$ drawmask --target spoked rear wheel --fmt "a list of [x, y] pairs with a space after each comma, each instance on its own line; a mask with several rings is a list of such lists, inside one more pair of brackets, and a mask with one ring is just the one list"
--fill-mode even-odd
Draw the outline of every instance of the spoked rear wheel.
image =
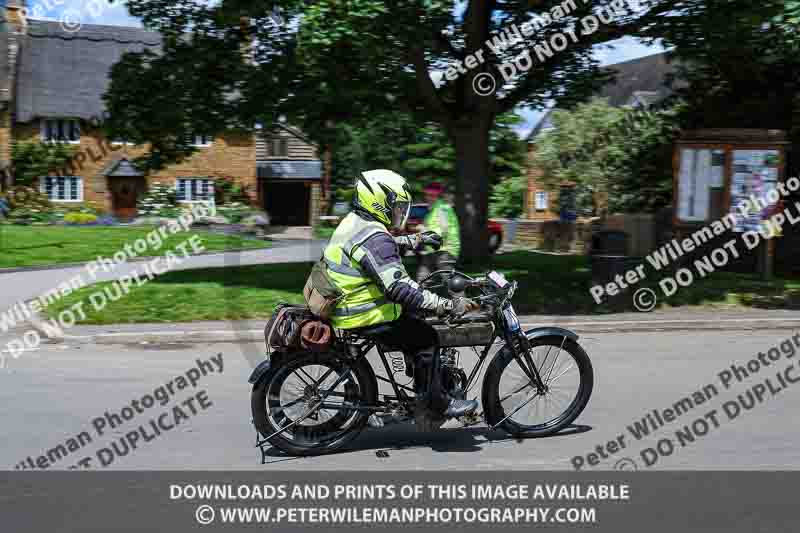
[[321, 455], [338, 450], [358, 435], [368, 421], [369, 411], [360, 408], [376, 404], [376, 388], [374, 374], [362, 363], [344, 363], [332, 357], [316, 354], [309, 354], [292, 359], [284, 365], [271, 371], [254, 386], [251, 395], [251, 406], [254, 424], [262, 437], [267, 437], [284, 428], [289, 428], [269, 439], [270, 444], [291, 455]]
[[530, 379], [510, 350], [505, 350], [494, 359], [487, 370], [483, 392], [483, 401], [487, 422], [492, 426], [497, 426], [517, 437], [542, 437], [561, 431], [575, 420], [587, 405], [593, 386], [593, 370], [588, 355], [577, 343], [568, 338], [549, 336], [531, 340], [530, 356], [539, 373], [544, 386], [542, 391]]

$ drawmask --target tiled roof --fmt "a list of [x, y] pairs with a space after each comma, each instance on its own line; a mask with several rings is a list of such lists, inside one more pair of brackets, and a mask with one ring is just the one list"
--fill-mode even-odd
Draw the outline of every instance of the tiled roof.
[[632, 96], [636, 93], [648, 93], [648, 98], [652, 103], [661, 100], [670, 94], [670, 90], [665, 84], [666, 77], [675, 70], [675, 64], [668, 62], [668, 53], [662, 53], [643, 57], [629, 61], [608, 66], [604, 69], [614, 72], [615, 80], [607, 85], [600, 91], [599, 96], [608, 99], [611, 106], [623, 106], [629, 104]]
[[130, 163], [125, 157], [116, 162], [103, 172], [108, 177], [140, 177], [144, 175]]

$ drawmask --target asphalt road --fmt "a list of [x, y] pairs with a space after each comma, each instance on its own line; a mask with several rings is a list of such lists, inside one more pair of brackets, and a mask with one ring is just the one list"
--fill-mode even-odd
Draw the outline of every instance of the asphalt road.
[[[412, 425], [396, 425], [363, 433], [349, 451], [317, 458], [291, 458], [272, 450], [262, 465], [250, 419], [248, 374], [251, 368], [242, 351], [260, 350], [257, 345], [136, 345], [50, 344], [7, 361], [0, 373], [0, 419], [3, 428], [2, 465], [9, 470], [30, 458], [54, 469], [67, 468], [89, 456], [89, 467], [112, 469], [253, 469], [257, 471], [343, 469], [465, 469], [571, 469], [579, 456], [590, 470], [643, 469], [800, 469], [800, 424], [796, 415], [800, 383], [792, 384], [785, 378], [800, 379], [799, 357], [780, 356], [775, 363], [766, 356], [756, 372], [725, 390], [718, 375], [735, 363], [746, 367], [748, 361], [794, 334], [790, 331], [711, 332], [601, 333], [586, 335], [580, 340], [594, 361], [596, 390], [574, 429], [555, 437], [517, 441], [481, 426], [419, 434]], [[105, 412], [132, 415], [122, 408], [169, 383], [174, 387], [163, 406], [156, 404], [112, 429]], [[172, 428], [157, 435], [149, 429], [150, 442], [139, 441], [135, 450], [111, 446], [118, 439], [164, 413], [164, 424]], [[664, 410], [672, 409], [673, 419], [655, 432], [637, 440], [629, 428], [656, 408], [662, 420], [671, 418]], [[196, 358], [207, 360], [222, 353], [223, 369], [188, 375], [197, 383], [179, 391], [179, 378], [196, 366]], [[726, 403], [756, 386], [755, 405], [731, 420], [722, 407]], [[695, 404], [675, 417], [675, 404], [705, 388], [705, 400]], [[663, 453], [651, 467], [644, 465], [656, 452], [641, 452], [660, 442]], [[176, 417], [173, 407], [181, 405], [184, 417]], [[608, 445], [621, 440], [626, 447]], [[192, 395], [194, 401], [180, 404]]]

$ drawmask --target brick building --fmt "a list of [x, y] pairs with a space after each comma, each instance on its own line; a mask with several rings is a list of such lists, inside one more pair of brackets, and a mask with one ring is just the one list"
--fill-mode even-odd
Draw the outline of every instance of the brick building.
[[20, 142], [61, 142], [74, 145], [76, 153], [67, 169], [42, 176], [38, 185], [54, 203], [76, 204], [90, 202], [124, 218], [135, 215], [137, 198], [154, 182], [174, 186], [179, 200], [189, 202], [213, 197], [215, 178], [229, 177], [246, 186], [252, 203], [267, 210], [274, 225], [312, 225], [325, 207], [321, 187], [329, 170], [316, 146], [296, 129], [282, 123], [265, 129], [255, 124], [252, 132], [225, 132], [215, 136], [193, 135], [193, 142], [198, 151], [184, 161], [148, 175], [142, 175], [129, 161], [146, 153], [147, 146], [134, 146], [121, 140], [108, 139], [99, 125], [105, 112], [102, 96], [108, 87], [110, 69], [125, 52], [159, 48], [160, 34], [137, 28], [94, 25], [84, 25], [76, 32], [66, 31], [58, 22], [25, 20], [22, 0], [6, 2], [4, 30], [0, 35], [0, 166], [9, 167], [12, 144]]

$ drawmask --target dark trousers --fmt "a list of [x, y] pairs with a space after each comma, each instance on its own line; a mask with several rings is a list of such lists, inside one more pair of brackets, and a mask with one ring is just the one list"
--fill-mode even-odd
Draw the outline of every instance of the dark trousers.
[[433, 327], [424, 320], [409, 313], [403, 313], [398, 320], [364, 328], [358, 331], [362, 334], [378, 342], [384, 348], [391, 351], [398, 350], [404, 352], [407, 368], [413, 367], [413, 373], [418, 406], [440, 412], [446, 408], [449, 400], [442, 388], [438, 343], [438, 336]]

